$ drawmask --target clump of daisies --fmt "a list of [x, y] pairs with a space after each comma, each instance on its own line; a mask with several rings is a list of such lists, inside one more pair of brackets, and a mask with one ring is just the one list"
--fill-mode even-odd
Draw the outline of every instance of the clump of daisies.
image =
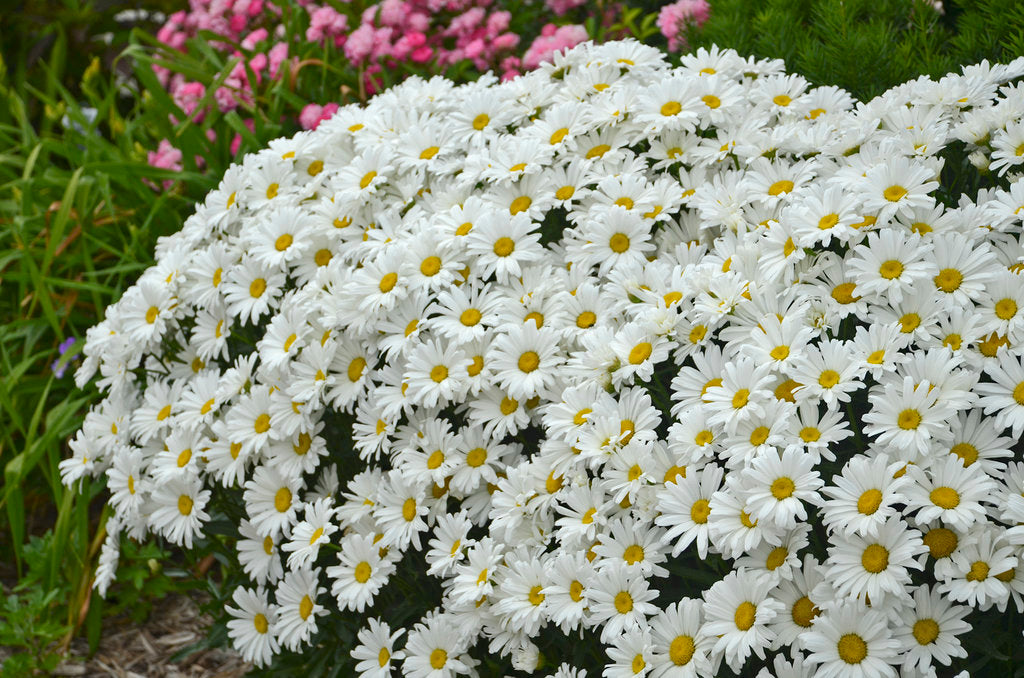
[[248, 660], [265, 667], [280, 653], [329, 653], [354, 676], [472, 676], [512, 670], [568, 676], [796, 676], [928, 676], [984, 660], [964, 647], [972, 626], [993, 647], [1019, 648], [1024, 597], [1024, 179], [1017, 173], [1024, 155], [1024, 60], [906, 84], [862, 105], [835, 87], [813, 87], [775, 61], [745, 60], [732, 51], [698, 51], [671, 69], [660, 52], [631, 41], [583, 46], [507, 84], [488, 76], [459, 88], [442, 78], [412, 80], [234, 165], [179, 233], [158, 243], [156, 262], [88, 334], [79, 384], [96, 376], [106, 398], [89, 413], [62, 468], [64, 482], [105, 475], [113, 510], [95, 584], [102, 594], [115, 576], [120, 539], [158, 537], [188, 549], [221, 542], [234, 551], [239, 584], [225, 610], [229, 638]]

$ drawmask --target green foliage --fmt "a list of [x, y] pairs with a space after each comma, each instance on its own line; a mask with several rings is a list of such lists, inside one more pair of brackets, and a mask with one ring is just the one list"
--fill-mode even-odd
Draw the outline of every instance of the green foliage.
[[785, 59], [788, 71], [802, 74], [816, 85], [835, 85], [850, 91], [856, 97], [865, 101], [902, 82], [924, 75], [935, 77], [979, 61], [1006, 62], [1024, 53], [1024, 4], [1014, 0], [946, 0], [943, 13], [924, 0], [769, 0], [753, 5], [745, 0], [713, 0], [710, 20], [701, 30], [692, 32], [688, 39], [692, 47], [732, 47], [745, 56]]

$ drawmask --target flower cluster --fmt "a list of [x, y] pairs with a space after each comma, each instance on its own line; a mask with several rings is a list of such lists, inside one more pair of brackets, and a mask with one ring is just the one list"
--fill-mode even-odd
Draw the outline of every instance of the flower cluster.
[[673, 3], [662, 7], [658, 14], [657, 24], [661, 32], [668, 40], [668, 50], [673, 51], [679, 51], [686, 48], [687, 42], [685, 34], [690, 28], [702, 26], [708, 19], [710, 15], [710, 6], [706, 0], [678, 0]]
[[[1024, 60], [906, 84], [862, 105], [834, 87], [812, 88], [778, 61], [747, 60], [730, 51], [698, 51], [671, 69], [657, 50], [626, 41], [583, 45], [522, 77], [500, 84], [492, 75], [458, 88], [443, 78], [411, 79], [360, 106], [345, 106], [315, 131], [278, 140], [234, 166], [178, 233], [159, 242], [156, 262], [87, 335], [79, 384], [97, 375], [107, 397], [89, 413], [61, 468], [64, 482], [105, 474], [114, 510], [95, 583], [102, 593], [115, 575], [120, 537], [155, 534], [187, 548], [203, 538], [213, 516], [244, 515], [237, 527], [237, 560], [251, 583], [234, 591], [229, 634], [245, 658], [266, 666], [278, 652], [316, 645], [321, 626], [340, 614], [363, 620], [352, 657], [359, 676], [474, 676], [481, 658], [502, 656], [531, 673], [554, 638], [585, 635], [604, 644], [604, 676], [714, 676], [722, 665], [767, 676], [925, 676], [963, 657], [969, 613], [1024, 607], [1024, 363], [1024, 179], [1015, 174], [1023, 109]], [[434, 577], [444, 593], [401, 629], [378, 603], [393, 579]], [[990, 156], [989, 187], [962, 196], [937, 180], [949, 166], [978, 177], [967, 154]], [[586, 668], [562, 664], [554, 675], [580, 677]]]

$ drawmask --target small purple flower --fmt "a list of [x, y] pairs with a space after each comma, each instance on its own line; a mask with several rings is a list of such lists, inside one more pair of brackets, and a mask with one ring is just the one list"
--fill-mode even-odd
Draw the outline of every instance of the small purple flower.
[[63, 377], [68, 366], [67, 362], [62, 363], [61, 359], [65, 354], [76, 342], [76, 338], [72, 336], [67, 338], [60, 343], [58, 347], [58, 359], [51, 364], [51, 369], [58, 379]]

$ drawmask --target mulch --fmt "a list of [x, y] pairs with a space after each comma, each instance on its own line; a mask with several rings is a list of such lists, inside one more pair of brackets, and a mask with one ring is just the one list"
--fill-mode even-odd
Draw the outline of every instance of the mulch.
[[172, 663], [171, 658], [182, 650], [203, 638], [211, 620], [201, 613], [196, 602], [186, 596], [177, 595], [156, 604], [150, 618], [142, 624], [114, 619], [106, 621], [97, 652], [92, 657], [88, 657], [88, 646], [85, 640], [79, 638], [72, 642], [69, 655], [53, 672], [54, 676], [133, 678], [236, 678], [244, 675], [252, 667], [230, 648], [199, 650]]

